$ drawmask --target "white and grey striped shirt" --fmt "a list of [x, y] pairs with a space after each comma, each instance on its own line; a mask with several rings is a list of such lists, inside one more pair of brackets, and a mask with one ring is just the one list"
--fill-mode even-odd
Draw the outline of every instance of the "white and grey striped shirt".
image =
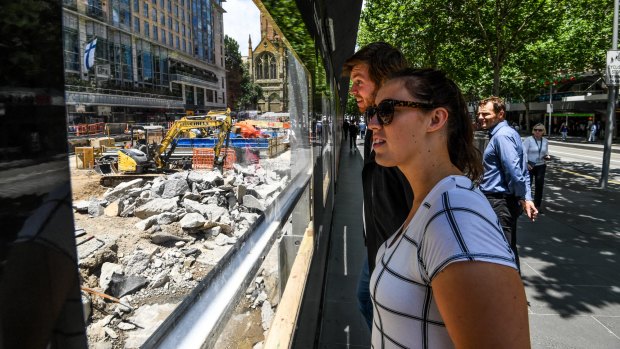
[[[382, 245], [377, 255], [376, 266], [369, 283], [374, 307], [372, 341], [372, 348], [454, 348], [433, 296], [431, 282], [438, 273], [451, 263], [465, 261], [481, 261], [505, 265], [516, 269], [515, 259], [502, 231], [496, 215], [484, 195], [465, 176], [449, 176], [440, 181], [429, 193], [402, 235], [396, 234]], [[394, 240], [392, 246], [386, 247]]]

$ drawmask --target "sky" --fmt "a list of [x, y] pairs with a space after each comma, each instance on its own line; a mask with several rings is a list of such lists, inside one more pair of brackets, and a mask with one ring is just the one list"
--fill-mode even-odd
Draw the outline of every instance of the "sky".
[[241, 56], [247, 56], [248, 48], [248, 36], [250, 35], [252, 39], [252, 43], [255, 47], [260, 41], [260, 17], [258, 9], [252, 0], [227, 0], [222, 2], [222, 6], [226, 12], [223, 16], [224, 24], [224, 34], [236, 40], [239, 45]]

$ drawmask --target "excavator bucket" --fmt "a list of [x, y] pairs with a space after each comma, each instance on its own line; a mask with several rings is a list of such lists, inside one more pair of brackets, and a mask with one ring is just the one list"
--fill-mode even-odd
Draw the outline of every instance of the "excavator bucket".
[[117, 168], [115, 163], [111, 162], [96, 162], [94, 167], [94, 171], [101, 175], [104, 175], [117, 174], [118, 172]]

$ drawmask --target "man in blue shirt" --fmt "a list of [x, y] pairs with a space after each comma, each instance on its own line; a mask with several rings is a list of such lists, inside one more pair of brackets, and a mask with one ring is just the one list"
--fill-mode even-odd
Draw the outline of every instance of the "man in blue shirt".
[[517, 220], [523, 209], [530, 220], [534, 221], [538, 213], [532, 200], [529, 178], [527, 171], [527, 160], [523, 150], [520, 135], [505, 121], [505, 103], [501, 98], [492, 96], [479, 102], [478, 119], [481, 128], [489, 131], [490, 140], [483, 154], [484, 175], [479, 187], [487, 198], [500, 220], [505, 236], [513, 251], [518, 265], [519, 261], [517, 247]]

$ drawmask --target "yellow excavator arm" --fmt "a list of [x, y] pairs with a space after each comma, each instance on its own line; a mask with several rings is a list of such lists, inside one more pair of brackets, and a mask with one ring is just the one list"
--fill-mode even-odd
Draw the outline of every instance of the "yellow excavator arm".
[[225, 141], [228, 139], [230, 130], [232, 126], [232, 122], [230, 114], [230, 109], [223, 111], [210, 111], [206, 116], [198, 116], [184, 117], [174, 122], [172, 126], [168, 131], [160, 144], [155, 151], [153, 158], [158, 169], [165, 167], [165, 160], [163, 157], [167, 149], [181, 133], [194, 129], [199, 129], [216, 128], [219, 130], [218, 141], [214, 148], [215, 159], [219, 159], [221, 149]]

